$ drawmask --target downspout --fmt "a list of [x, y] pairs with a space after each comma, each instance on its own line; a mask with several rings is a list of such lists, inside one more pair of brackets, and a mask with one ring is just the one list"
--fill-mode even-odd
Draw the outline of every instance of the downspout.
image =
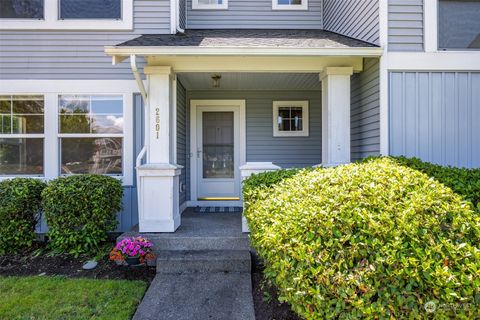
[[[182, 1], [182, 0], [176, 0], [176, 30], [181, 33], [185, 33], [185, 31], [184, 29], [180, 27], [180, 5]], [[184, 2], [186, 6], [186, 0], [183, 0]], [[185, 9], [185, 14], [186, 12], [186, 7]]]
[[[148, 98], [146, 89], [138, 69], [136, 61], [136, 56], [131, 54], [130, 59], [130, 63], [133, 75], [136, 81], [141, 94], [142, 98], [144, 104], [145, 114], [146, 115], [148, 111], [148, 102], [147, 98]], [[136, 159], [136, 169], [141, 165], [142, 160], [145, 156], [147, 151], [147, 146], [144, 140], [144, 144], [141, 150]], [[137, 199], [141, 199], [141, 195], [140, 180], [138, 173], [136, 178], [137, 182]], [[140, 201], [139, 204], [140, 206]]]

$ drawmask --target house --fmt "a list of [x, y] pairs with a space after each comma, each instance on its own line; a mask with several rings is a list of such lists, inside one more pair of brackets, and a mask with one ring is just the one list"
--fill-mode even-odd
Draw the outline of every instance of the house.
[[241, 206], [241, 179], [251, 173], [280, 168], [343, 164], [372, 155], [404, 155], [446, 165], [469, 167], [480, 167], [480, 15], [480, 1], [452, 0], [106, 0], [2, 0], [0, 6], [0, 177], [29, 176], [50, 179], [60, 175], [92, 172], [119, 177], [124, 185], [124, 210], [119, 214], [120, 230], [126, 231], [138, 223], [141, 231], [174, 232], [181, 223], [181, 212], [187, 207], [208, 205]]

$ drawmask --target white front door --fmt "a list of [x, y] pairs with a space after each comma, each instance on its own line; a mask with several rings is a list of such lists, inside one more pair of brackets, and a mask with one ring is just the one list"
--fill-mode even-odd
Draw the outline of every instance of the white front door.
[[192, 115], [195, 115], [195, 134], [192, 140], [192, 162], [194, 178], [192, 184], [196, 179], [196, 192], [192, 192], [192, 196], [197, 195], [191, 200], [204, 201], [236, 201], [240, 200], [241, 187], [239, 167], [243, 164], [242, 156], [241, 122], [242, 114], [241, 105], [233, 101], [203, 101], [197, 104], [192, 103]]

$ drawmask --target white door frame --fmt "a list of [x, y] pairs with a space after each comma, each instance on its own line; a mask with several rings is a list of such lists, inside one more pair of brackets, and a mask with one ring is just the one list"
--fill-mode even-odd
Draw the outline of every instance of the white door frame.
[[239, 168], [246, 163], [246, 104], [245, 100], [191, 100], [190, 103], [190, 192], [191, 190], [190, 197], [192, 200], [188, 201], [188, 206], [196, 206], [200, 205], [207, 206], [242, 206], [242, 201], [197, 201], [197, 159], [196, 155], [197, 149], [196, 141], [197, 127], [197, 107], [215, 107], [224, 106], [235, 107], [239, 109], [239, 146], [235, 146], [239, 149], [239, 155], [238, 167], [235, 172], [238, 183], [241, 183], [240, 171]]

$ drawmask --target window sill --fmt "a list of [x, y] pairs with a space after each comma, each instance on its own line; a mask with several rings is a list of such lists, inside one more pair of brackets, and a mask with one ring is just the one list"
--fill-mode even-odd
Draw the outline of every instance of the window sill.
[[106, 20], [84, 19], [60, 20], [51, 21], [41, 20], [0, 20], [0, 30], [133, 30], [133, 25], [132, 20]]

